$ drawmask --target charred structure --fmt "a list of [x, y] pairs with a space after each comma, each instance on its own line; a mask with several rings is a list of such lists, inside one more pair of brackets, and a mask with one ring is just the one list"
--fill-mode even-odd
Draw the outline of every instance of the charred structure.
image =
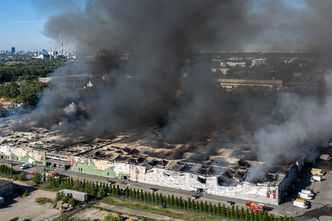
[[[296, 177], [306, 159], [303, 157], [294, 163], [286, 166], [274, 168], [275, 172], [264, 173], [258, 180], [248, 180], [249, 171], [251, 167], [265, 164], [254, 159], [246, 160], [243, 154], [251, 149], [250, 145], [229, 147], [220, 147], [215, 154], [206, 155], [197, 151], [200, 147], [200, 143], [188, 145], [179, 144], [175, 145], [168, 144], [157, 136], [158, 131], [154, 128], [141, 132], [124, 133], [111, 139], [95, 139], [87, 144], [77, 139], [77, 143], [67, 144], [58, 142], [64, 139], [61, 133], [40, 128], [33, 128], [29, 131], [22, 132], [16, 131], [11, 131], [3, 124], [1, 130], [7, 133], [0, 138], [0, 157], [4, 159], [68, 170], [111, 178], [140, 182], [152, 185], [169, 187], [189, 191], [197, 191], [219, 196], [257, 201], [276, 205], [282, 202], [289, 188]], [[172, 153], [180, 150], [184, 153], [175, 159]], [[152, 143], [158, 142], [159, 148]], [[212, 144], [205, 144], [204, 148]]]

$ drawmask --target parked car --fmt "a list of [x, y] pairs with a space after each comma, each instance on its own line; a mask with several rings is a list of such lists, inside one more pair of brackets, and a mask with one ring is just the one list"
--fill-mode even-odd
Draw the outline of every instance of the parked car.
[[150, 192], [155, 192], [159, 190], [160, 189], [151, 187], [150, 189], [149, 187]]
[[113, 184], [117, 183], [115, 181], [108, 178], [107, 177], [107, 182]]
[[322, 177], [317, 175], [315, 175], [311, 177], [310, 181], [313, 182], [321, 182], [322, 181]]
[[200, 192], [196, 192], [192, 194], [192, 199], [196, 199], [200, 198], [203, 194]]
[[303, 193], [305, 193], [313, 197], [314, 195], [315, 197], [315, 193], [311, 190], [303, 189], [300, 191]]
[[231, 201], [226, 201], [226, 203], [225, 203], [227, 206], [231, 206], [235, 204], [235, 202]]
[[25, 164], [21, 165], [20, 169], [23, 169], [21, 170], [27, 169], [31, 167], [29, 164]]
[[308, 194], [307, 193], [299, 192], [298, 195], [300, 198], [308, 200], [312, 200], [313, 198], [313, 196], [311, 196]]
[[327, 173], [326, 172], [320, 169], [314, 168], [311, 169], [311, 174], [314, 176], [323, 176]]
[[328, 154], [322, 154], [320, 157], [320, 159], [327, 161], [331, 160], [332, 157]]

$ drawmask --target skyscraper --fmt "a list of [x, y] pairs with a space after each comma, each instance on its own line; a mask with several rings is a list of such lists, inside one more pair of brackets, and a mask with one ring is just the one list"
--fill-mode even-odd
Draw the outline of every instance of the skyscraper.
[[14, 54], [16, 50], [15, 47], [11, 47], [11, 53]]

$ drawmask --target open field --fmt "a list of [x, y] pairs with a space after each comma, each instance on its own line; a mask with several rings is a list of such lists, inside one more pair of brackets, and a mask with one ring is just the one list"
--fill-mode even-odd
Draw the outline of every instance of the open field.
[[97, 208], [87, 208], [72, 216], [71, 218], [81, 220], [103, 220], [109, 213], [110, 212]]
[[[149, 214], [157, 214], [171, 218], [170, 220], [181, 220], [202, 221], [226, 221], [227, 219], [219, 217], [215, 217], [204, 214], [201, 214], [193, 212], [161, 207], [156, 205], [146, 204], [141, 202], [137, 202], [129, 200], [123, 200], [112, 197], [109, 197], [104, 200], [104, 204], [96, 205], [105, 209], [114, 210], [114, 211], [121, 212], [120, 210], [124, 208], [128, 208], [133, 210], [137, 210], [141, 212], [145, 212]], [[155, 216], [154, 219], [159, 220], [168, 220], [170, 219], [156, 219], [161, 216]], [[122, 212], [130, 214], [130, 210], [122, 211]], [[110, 206], [105, 206], [105, 203], [110, 204]], [[144, 217], [143, 213], [140, 215]], [[152, 216], [147, 218], [153, 218]]]

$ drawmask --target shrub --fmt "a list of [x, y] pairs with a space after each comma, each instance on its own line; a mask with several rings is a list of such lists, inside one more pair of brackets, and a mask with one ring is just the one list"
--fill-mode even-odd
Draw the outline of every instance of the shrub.
[[23, 172], [22, 172], [18, 174], [17, 179], [23, 181], [26, 179], [25, 173]]
[[52, 203], [53, 205], [54, 201], [53, 200], [45, 197], [38, 197], [38, 199], [37, 197], [35, 201], [37, 201], [35, 202], [41, 205], [43, 205], [47, 203]]
[[23, 197], [26, 197], [30, 195], [30, 194], [26, 189], [24, 193], [23, 192]]
[[41, 180], [41, 176], [38, 172], [32, 179], [33, 183], [36, 185], [40, 184]]

